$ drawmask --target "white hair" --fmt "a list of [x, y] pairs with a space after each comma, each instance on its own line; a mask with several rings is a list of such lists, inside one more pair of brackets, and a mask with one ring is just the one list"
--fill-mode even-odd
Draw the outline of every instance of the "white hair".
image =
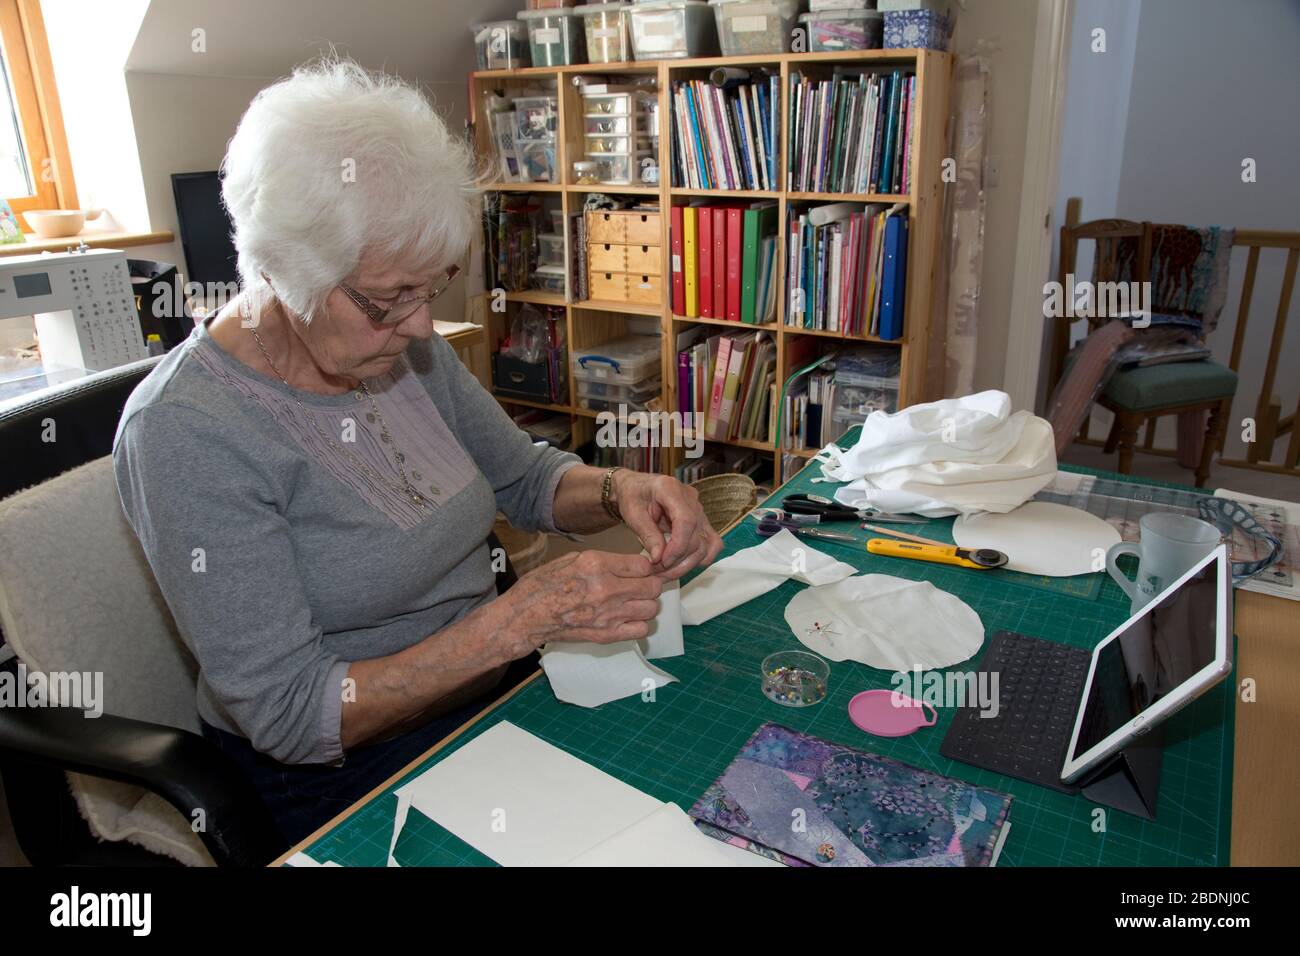
[[452, 133], [419, 90], [390, 75], [369, 72], [350, 60], [330, 57], [303, 67], [257, 94], [242, 118], [222, 163], [222, 193], [233, 223], [239, 273], [245, 288], [260, 302], [273, 295], [307, 322], [321, 307], [332, 289], [355, 270], [364, 252], [444, 268], [461, 257], [474, 230], [474, 169], [468, 142]]

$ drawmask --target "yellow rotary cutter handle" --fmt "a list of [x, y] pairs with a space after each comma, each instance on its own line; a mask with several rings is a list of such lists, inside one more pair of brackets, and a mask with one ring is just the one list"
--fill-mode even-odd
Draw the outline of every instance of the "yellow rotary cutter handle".
[[875, 538], [868, 540], [866, 547], [869, 553], [880, 555], [941, 563], [982, 570], [1004, 567], [1009, 561], [1005, 553], [992, 549], [966, 549], [942, 542], [898, 531], [891, 528], [877, 527], [863, 523], [862, 528], [894, 536], [890, 539]]

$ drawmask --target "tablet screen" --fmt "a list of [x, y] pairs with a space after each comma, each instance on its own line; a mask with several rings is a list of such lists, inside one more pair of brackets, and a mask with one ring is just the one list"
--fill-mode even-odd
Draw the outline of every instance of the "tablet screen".
[[1073, 754], [1081, 756], [1215, 661], [1216, 653], [1220, 569], [1218, 561], [1210, 561], [1179, 587], [1155, 600], [1115, 638], [1100, 648]]

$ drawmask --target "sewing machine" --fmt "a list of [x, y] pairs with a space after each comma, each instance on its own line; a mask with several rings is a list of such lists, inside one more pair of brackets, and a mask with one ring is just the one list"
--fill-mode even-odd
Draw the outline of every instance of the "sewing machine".
[[43, 366], [103, 371], [147, 356], [125, 254], [121, 250], [81, 248], [77, 251], [4, 258], [0, 258], [0, 319], [34, 315]]

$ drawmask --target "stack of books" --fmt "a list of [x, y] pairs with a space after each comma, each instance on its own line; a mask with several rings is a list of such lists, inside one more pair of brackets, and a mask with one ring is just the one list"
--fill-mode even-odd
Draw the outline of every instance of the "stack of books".
[[717, 70], [719, 83], [703, 80], [679, 81], [672, 84], [673, 186], [693, 189], [772, 190], [777, 189], [777, 155], [780, 140], [779, 99], [779, 77], [737, 70]]
[[678, 336], [678, 412], [693, 413], [694, 430], [703, 430], [704, 439], [723, 442], [740, 440], [769, 442], [771, 414], [777, 382], [776, 345], [771, 336], [763, 332], [730, 332], [708, 335], [705, 327], [696, 327]]
[[868, 334], [891, 341], [902, 337], [905, 301], [908, 219], [903, 204], [890, 208], [880, 204], [838, 203], [826, 206], [789, 210], [786, 325], [822, 331], [833, 331], [848, 335]]
[[778, 209], [776, 202], [767, 201], [748, 204], [674, 206], [670, 226], [672, 273], [671, 301], [673, 313], [681, 317], [718, 319], [749, 324], [765, 324], [774, 321], [776, 308], [777, 241]]
[[911, 150], [915, 100], [915, 75], [895, 71], [891, 74], [837, 73], [829, 79], [817, 80], [798, 72], [791, 74], [787, 155], [787, 188], [793, 192], [868, 193], [909, 193], [911, 186]]

